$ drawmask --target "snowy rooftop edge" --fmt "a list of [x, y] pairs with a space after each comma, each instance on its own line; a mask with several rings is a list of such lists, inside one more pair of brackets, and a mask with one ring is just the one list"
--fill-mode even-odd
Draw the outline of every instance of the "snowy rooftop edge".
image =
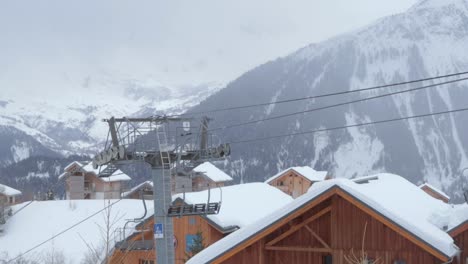
[[126, 197], [134, 192], [143, 186], [147, 184], [151, 185], [152, 186], [153, 186], [153, 182], [151, 181], [145, 181], [141, 183], [134, 187], [130, 190], [126, 192], [122, 193], [122, 197]]
[[[274, 187], [262, 182], [241, 184], [216, 188], [211, 190], [211, 201], [222, 201], [220, 212], [216, 215], [209, 215], [205, 218], [214, 223], [223, 230], [230, 229], [234, 227], [243, 228], [270, 214], [275, 211], [292, 202], [293, 198]], [[187, 193], [185, 195], [186, 202], [193, 204], [207, 202], [207, 189], [206, 191]], [[183, 197], [183, 194], [177, 194], [172, 196], [174, 201]], [[249, 203], [241, 201], [250, 201]], [[245, 212], [244, 216], [241, 212]], [[267, 204], [270, 206], [265, 206]]]
[[[398, 225], [406, 231], [449, 258], [457, 254], [458, 250], [450, 236], [433, 224], [431, 230], [426, 230], [414, 223], [410, 223], [404, 219], [380, 206], [377, 202], [364, 194], [360, 193], [358, 188], [353, 187], [356, 183], [346, 179], [334, 179], [318, 183], [312, 186], [307, 193], [277, 211], [242, 229], [216, 242], [196, 255], [186, 263], [188, 264], [201, 263], [207, 263], [214, 260], [226, 252], [234, 248], [241, 243], [267, 228], [271, 225], [293, 213], [306, 204], [313, 201], [322, 195], [334, 188], [339, 188], [382, 215]], [[439, 235], [434, 237], [434, 233]]]
[[22, 192], [18, 190], [3, 184], [0, 184], [0, 193], [9, 196], [17, 196], [22, 194]]
[[207, 177], [214, 181], [215, 182], [220, 182], [233, 181], [232, 177], [227, 174], [223, 171], [216, 167], [216, 166], [209, 162], [204, 162], [193, 169], [194, 172], [202, 173]]
[[299, 167], [291, 167], [281, 171], [273, 176], [266, 180], [265, 183], [269, 183], [280, 176], [287, 172], [291, 170], [293, 170], [301, 175], [305, 177], [309, 180], [313, 182], [321, 181], [325, 180], [326, 177], [328, 173], [327, 171], [317, 171], [312, 168], [308, 166], [301, 166], [303, 167], [297, 166]]
[[428, 183], [424, 183], [417, 187], [421, 188], [425, 186], [427, 186], [428, 187], [442, 196], [447, 199], [450, 200], [450, 196], [449, 196], [445, 193], [439, 189]]

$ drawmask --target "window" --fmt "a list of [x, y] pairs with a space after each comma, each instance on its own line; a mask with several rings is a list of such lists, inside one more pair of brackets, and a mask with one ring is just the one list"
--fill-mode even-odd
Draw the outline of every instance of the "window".
[[12, 204], [13, 204], [13, 197], [9, 197], [9, 203]]
[[323, 256], [322, 259], [322, 263], [325, 264], [332, 264], [332, 256], [330, 255], [325, 255], [327, 256]]
[[394, 264], [405, 264], [407, 263], [403, 260], [396, 260], [395, 259]]
[[187, 234], [186, 237], [186, 244], [185, 251], [188, 252], [189, 252], [191, 247], [192, 247], [193, 244], [195, 239], [196, 239], [196, 235], [194, 234]]
[[285, 185], [284, 184], [284, 182], [283, 181], [279, 181], [278, 185], [281, 186]]
[[189, 225], [195, 225], [196, 224], [196, 220], [195, 217], [189, 217]]
[[153, 260], [146, 260], [140, 259], [139, 262], [139, 264], [155, 264], [155, 261]]

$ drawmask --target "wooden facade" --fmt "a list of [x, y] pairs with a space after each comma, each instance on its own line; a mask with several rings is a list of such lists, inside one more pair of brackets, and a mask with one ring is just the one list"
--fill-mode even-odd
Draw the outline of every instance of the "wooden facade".
[[338, 187], [334, 187], [311, 201], [242, 241], [214, 258], [211, 263], [239, 264], [256, 263], [286, 264], [297, 263], [322, 263], [347, 264], [344, 257], [350, 255], [352, 250], [358, 255], [363, 245], [369, 259], [380, 259], [382, 264], [420, 264], [443, 263], [449, 261], [448, 257], [391, 221]]
[[449, 198], [445, 195], [441, 194], [438, 190], [432, 188], [428, 185], [425, 184], [420, 187], [420, 188], [428, 194], [436, 199], [440, 200], [446, 203], [448, 203], [449, 202]]
[[8, 195], [1, 193], [0, 194], [0, 204], [8, 205], [9, 206], [17, 204], [21, 202], [21, 196], [19, 195]]
[[[201, 231], [205, 246], [208, 246], [224, 237], [227, 233], [205, 218], [200, 216], [186, 216], [188, 217], [173, 218], [174, 228], [175, 258], [175, 264], [182, 264], [186, 262], [187, 258], [187, 245], [196, 233]], [[126, 242], [130, 245], [125, 248], [115, 248], [109, 262], [115, 264], [123, 264], [144, 263], [145, 259], [149, 263], [155, 259], [155, 253], [153, 241], [153, 229], [154, 218], [150, 217], [144, 224], [140, 225], [139, 229], [144, 231], [131, 236]], [[134, 247], [138, 244], [143, 245], [139, 248]]]
[[459, 256], [455, 257], [452, 263], [455, 264], [467, 264], [468, 262], [468, 221], [466, 221], [461, 224], [455, 227], [448, 232], [455, 242], [456, 245], [460, 248], [460, 252]]
[[269, 182], [270, 185], [275, 187], [289, 195], [296, 198], [307, 192], [308, 189], [312, 186], [313, 182], [308, 179], [294, 170], [290, 169], [283, 174]]

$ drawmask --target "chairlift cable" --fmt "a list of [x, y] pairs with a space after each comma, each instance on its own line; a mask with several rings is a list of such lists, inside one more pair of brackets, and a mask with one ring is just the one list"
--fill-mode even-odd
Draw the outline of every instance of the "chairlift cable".
[[221, 108], [203, 111], [198, 112], [177, 114], [172, 115], [168, 115], [168, 117], [184, 116], [191, 115], [197, 115], [211, 113], [249, 108], [264, 106], [275, 104], [279, 104], [299, 101], [315, 99], [347, 94], [363, 92], [364, 91], [376, 90], [386, 88], [403, 85], [410, 84], [427, 81], [450, 77], [458, 76], [468, 74], [468, 70], [463, 72], [460, 72], [448, 74], [429, 77], [418, 79], [406, 81], [387, 84], [375, 86], [359, 89], [336, 92], [311, 96], [301, 97], [289, 99], [263, 103], [246, 105]]
[[301, 114], [314, 112], [337, 107], [341, 106], [350, 105], [357, 103], [386, 97], [416, 91], [435, 87], [448, 84], [464, 81], [468, 80], [468, 77], [464, 78], [442, 82], [428, 85], [424, 86], [415, 87], [410, 89], [402, 90], [364, 98], [330, 105], [309, 109], [302, 111], [294, 112], [286, 114], [245, 122], [229, 125], [224, 126], [216, 128], [210, 129], [207, 131], [213, 131], [237, 127], [247, 125], [258, 123], [266, 121], [278, 119], [292, 116]]
[[457, 109], [438, 112], [409, 116], [397, 118], [382, 120], [355, 124], [328, 128], [313, 130], [287, 134], [271, 136], [267, 137], [243, 140], [233, 141], [229, 144], [251, 143], [249, 142], [263, 141], [267, 140], [292, 136], [296, 136], [316, 133], [344, 129], [348, 128], [365, 126], [377, 124], [387, 123], [404, 120], [414, 119], [427, 117], [431, 116], [435, 116], [452, 113], [468, 111], [468, 108], [460, 108], [462, 109]]

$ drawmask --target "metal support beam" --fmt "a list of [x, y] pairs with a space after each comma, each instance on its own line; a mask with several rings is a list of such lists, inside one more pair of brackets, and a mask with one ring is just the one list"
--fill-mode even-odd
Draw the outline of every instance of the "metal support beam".
[[108, 120], [107, 121], [109, 125], [110, 133], [112, 141], [112, 145], [115, 147], [118, 147], [119, 145], [118, 136], [117, 138], [117, 133], [115, 125], [115, 118], [113, 117]]
[[[167, 217], [167, 209], [171, 204], [171, 175], [164, 173], [165, 169], [152, 167], [153, 187], [154, 208], [155, 238], [155, 247], [157, 264], [174, 264], [175, 262], [173, 225], [172, 218]], [[157, 234], [156, 226], [162, 227], [162, 232]]]

